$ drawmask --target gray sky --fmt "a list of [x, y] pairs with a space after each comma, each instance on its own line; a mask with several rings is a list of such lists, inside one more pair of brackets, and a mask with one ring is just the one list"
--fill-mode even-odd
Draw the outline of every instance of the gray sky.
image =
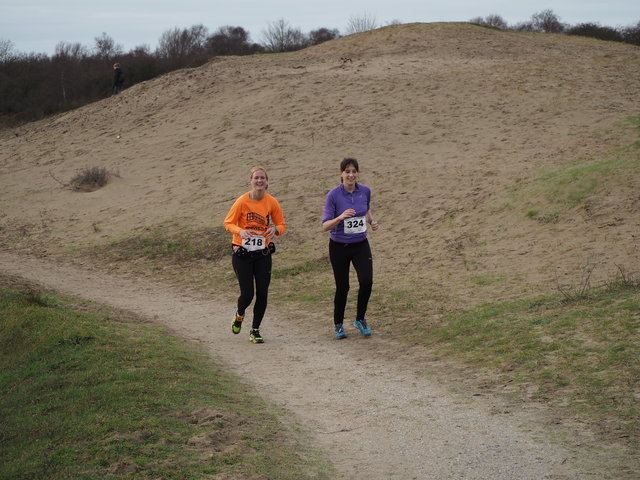
[[534, 13], [550, 9], [565, 23], [573, 25], [585, 22], [597, 22], [604, 26], [614, 27], [636, 25], [640, 20], [640, 0], [566, 0], [541, 2], [504, 0], [448, 0], [443, 1], [419, 0], [325, 0], [321, 2], [296, 0], [233, 0], [224, 2], [216, 0], [105, 0], [98, 2], [87, 0], [0, 0], [0, 40], [10, 40], [16, 52], [53, 54], [58, 42], [79, 43], [89, 48], [95, 47], [95, 39], [105, 32], [127, 51], [137, 46], [146, 44], [154, 51], [162, 33], [175, 27], [187, 28], [197, 24], [204, 24], [211, 33], [221, 26], [229, 25], [242, 27], [249, 32], [252, 41], [260, 43], [263, 39], [263, 33], [270, 23], [282, 18], [305, 33], [320, 27], [335, 28], [344, 34], [350, 16], [373, 15], [381, 26], [397, 20], [402, 23], [450, 21], [467, 21], [472, 18], [497, 13], [510, 25], [529, 20]]

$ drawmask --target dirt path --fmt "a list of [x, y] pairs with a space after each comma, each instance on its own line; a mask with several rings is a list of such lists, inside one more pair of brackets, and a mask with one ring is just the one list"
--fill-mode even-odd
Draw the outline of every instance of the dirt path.
[[228, 323], [235, 310], [233, 305], [193, 300], [173, 293], [165, 287], [143, 280], [113, 276], [0, 252], [0, 271], [35, 281], [48, 288], [125, 309], [155, 320], [185, 338], [200, 343], [213, 358], [252, 383], [264, 397], [284, 407], [315, 435], [319, 445], [327, 449], [343, 479], [464, 479], [507, 480], [578, 479], [595, 477], [578, 471], [574, 464], [574, 454], [558, 446], [535, 438], [535, 419], [528, 413], [500, 412], [500, 400], [473, 396], [468, 399], [415, 374], [405, 358], [390, 358], [385, 339], [378, 337], [362, 338], [351, 329], [349, 339], [334, 341], [325, 329], [308, 328], [298, 319], [278, 315], [276, 307], [271, 306], [264, 327], [265, 345], [250, 345], [244, 332], [237, 336], [231, 335]]

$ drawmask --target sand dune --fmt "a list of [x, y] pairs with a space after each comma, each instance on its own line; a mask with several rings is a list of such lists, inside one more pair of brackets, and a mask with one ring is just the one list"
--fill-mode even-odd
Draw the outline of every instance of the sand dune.
[[[536, 208], [536, 199], [513, 206], [512, 191], [529, 188], [545, 172], [563, 170], [586, 158], [598, 160], [604, 153], [637, 140], [637, 128], [613, 129], [613, 124], [639, 112], [640, 52], [636, 46], [576, 37], [499, 31], [466, 24], [433, 24], [394, 25], [288, 54], [218, 58], [199, 68], [175, 72], [128, 89], [122, 94], [46, 120], [1, 133], [0, 234], [4, 247], [58, 253], [69, 246], [108, 242], [165, 221], [192, 226], [219, 225], [232, 199], [246, 188], [245, 172], [254, 164], [264, 164], [270, 171], [272, 192], [281, 200], [291, 231], [283, 241], [323, 255], [326, 238], [318, 233], [324, 195], [338, 180], [337, 164], [342, 157], [353, 156], [362, 161], [361, 181], [374, 189], [374, 210], [382, 226], [375, 239], [377, 269], [382, 279], [401, 284], [407, 268], [424, 282], [434, 282], [448, 300], [475, 302], [488, 297], [515, 296], [549, 284], [557, 273], [578, 279], [586, 261], [599, 261], [604, 279], [615, 265], [638, 265], [638, 227], [640, 223], [637, 168], [620, 186], [598, 195], [590, 211], [565, 209], [550, 223], [526, 218], [527, 208]], [[52, 178], [69, 180], [80, 167], [101, 166], [120, 174], [106, 188], [82, 195], [64, 188]], [[495, 291], [465, 288], [464, 279], [475, 272], [511, 275], [520, 279]]]

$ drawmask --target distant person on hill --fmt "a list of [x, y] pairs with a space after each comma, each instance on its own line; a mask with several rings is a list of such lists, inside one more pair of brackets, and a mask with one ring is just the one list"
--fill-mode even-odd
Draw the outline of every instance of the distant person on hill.
[[124, 82], [124, 73], [121, 68], [119, 63], [114, 63], [113, 67], [114, 71], [113, 86], [113, 95], [118, 94], [122, 91]]
[[246, 310], [252, 302], [254, 295], [254, 283], [256, 300], [253, 309], [252, 328], [248, 339], [253, 343], [263, 343], [264, 341], [259, 331], [267, 305], [269, 284], [271, 279], [272, 255], [275, 251], [275, 245], [271, 240], [276, 236], [282, 235], [286, 229], [283, 213], [276, 199], [267, 193], [268, 183], [268, 176], [264, 167], [256, 166], [251, 169], [249, 179], [251, 190], [238, 198], [232, 206], [223, 222], [224, 228], [232, 234], [232, 265], [240, 287], [240, 295], [237, 301], [237, 309], [231, 328], [234, 334], [240, 333]]
[[333, 270], [336, 288], [334, 300], [334, 332], [337, 339], [344, 339], [346, 335], [343, 322], [349, 288], [349, 277], [350, 267], [352, 263], [356, 271], [359, 284], [356, 318], [354, 324], [363, 336], [372, 334], [365, 317], [373, 283], [373, 270], [372, 255], [367, 236], [367, 223], [373, 231], [378, 229], [378, 222], [374, 220], [370, 210], [371, 190], [366, 186], [358, 183], [359, 169], [358, 161], [353, 158], [346, 158], [340, 164], [341, 184], [327, 193], [322, 223], [323, 231], [330, 231], [329, 256]]

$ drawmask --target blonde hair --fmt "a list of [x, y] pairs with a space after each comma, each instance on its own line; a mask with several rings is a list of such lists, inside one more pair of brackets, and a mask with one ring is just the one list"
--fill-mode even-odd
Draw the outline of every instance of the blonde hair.
[[260, 171], [264, 172], [265, 176], [268, 182], [268, 175], [267, 171], [264, 167], [260, 166], [254, 166], [250, 171], [250, 175], [249, 180], [251, 181], [255, 172]]

